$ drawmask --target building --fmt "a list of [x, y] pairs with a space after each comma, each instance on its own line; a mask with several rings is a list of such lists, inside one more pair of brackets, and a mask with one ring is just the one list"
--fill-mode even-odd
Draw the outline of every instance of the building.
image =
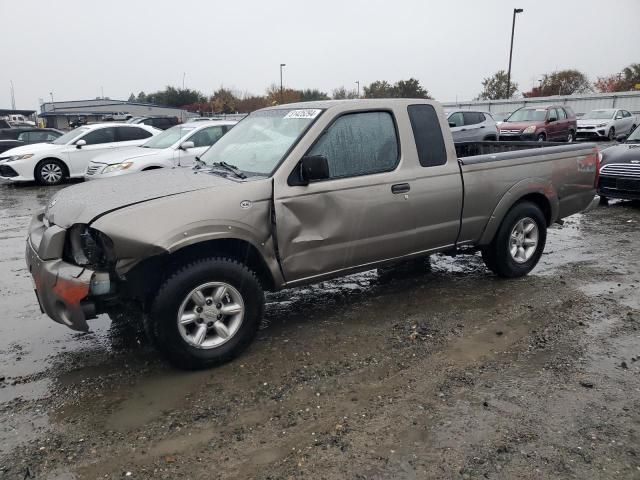
[[123, 121], [129, 118], [139, 116], [167, 116], [176, 117], [183, 122], [195, 114], [176, 107], [163, 106], [146, 103], [130, 102], [122, 100], [114, 100], [107, 98], [99, 98], [91, 100], [47, 102], [42, 104], [39, 116], [43, 120], [47, 127], [62, 129], [71, 128], [71, 124], [84, 123], [93, 123], [112, 120]]

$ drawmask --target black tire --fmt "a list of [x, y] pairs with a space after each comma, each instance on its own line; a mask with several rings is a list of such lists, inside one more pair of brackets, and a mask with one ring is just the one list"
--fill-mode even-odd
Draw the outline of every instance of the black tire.
[[[546, 241], [547, 224], [543, 213], [537, 205], [531, 202], [523, 201], [513, 206], [505, 216], [494, 238], [490, 244], [482, 249], [482, 257], [487, 267], [498, 276], [509, 278], [519, 277], [528, 274], [537, 264], [542, 254]], [[531, 257], [521, 263], [516, 261], [510, 252], [510, 239], [513, 229], [520, 221], [526, 219], [532, 220], [537, 228], [538, 236], [537, 243]]]
[[615, 140], [615, 128], [613, 127], [611, 127], [608, 133], [608, 140], [611, 141]]
[[575, 141], [576, 137], [575, 138], [575, 133], [573, 130], [569, 130], [568, 136], [567, 137], [567, 141], [568, 143], [572, 143]]
[[34, 177], [39, 185], [49, 186], [58, 185], [64, 182], [68, 175], [68, 172], [65, 164], [59, 160], [51, 158], [41, 160], [36, 166], [34, 170]]
[[546, 135], [544, 133], [540, 133], [539, 135], [538, 133], [537, 140], [539, 142], [545, 142], [546, 140]]
[[[151, 304], [150, 311], [145, 321], [147, 332], [161, 353], [175, 366], [185, 369], [202, 369], [228, 362], [242, 352], [251, 342], [258, 331], [264, 308], [264, 293], [255, 273], [242, 264], [232, 259], [217, 257], [194, 261], [176, 270], [162, 283]], [[222, 282], [231, 286], [240, 294], [244, 309], [241, 322], [237, 330], [220, 345], [207, 348], [198, 348], [189, 343], [183, 336], [178, 326], [178, 316], [181, 306], [193, 290], [211, 282]], [[201, 316], [206, 320], [204, 312]], [[206, 331], [213, 332], [213, 328]]]

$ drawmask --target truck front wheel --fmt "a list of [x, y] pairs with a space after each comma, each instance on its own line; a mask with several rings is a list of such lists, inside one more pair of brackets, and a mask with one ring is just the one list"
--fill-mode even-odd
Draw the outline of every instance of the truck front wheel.
[[259, 327], [264, 307], [264, 294], [256, 275], [244, 265], [230, 258], [207, 258], [194, 261], [178, 269], [164, 281], [155, 296], [147, 319], [148, 331], [152, 334], [159, 349], [169, 361], [180, 368], [193, 369], [206, 368], [229, 361], [245, 349], [252, 341]]
[[541, 210], [536, 204], [525, 201], [517, 204], [507, 213], [492, 242], [482, 250], [483, 259], [487, 267], [497, 275], [507, 278], [519, 277], [528, 274], [537, 264], [542, 254], [546, 241], [546, 220]]

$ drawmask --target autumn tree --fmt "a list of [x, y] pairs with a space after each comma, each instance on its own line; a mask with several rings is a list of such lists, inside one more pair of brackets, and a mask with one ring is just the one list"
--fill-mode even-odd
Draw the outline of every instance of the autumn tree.
[[336, 88], [332, 91], [332, 98], [337, 100], [348, 99], [353, 99], [358, 98], [357, 92], [354, 90], [348, 90], [343, 86]]
[[266, 97], [247, 94], [245, 94], [242, 98], [238, 100], [236, 104], [236, 108], [238, 113], [250, 113], [256, 110], [266, 107], [270, 105], [268, 100]]
[[235, 94], [231, 90], [221, 87], [217, 90], [216, 90], [210, 99], [210, 102], [212, 106], [212, 110], [217, 113], [226, 113], [224, 114], [235, 113], [237, 109], [236, 105], [238, 100]]
[[624, 68], [621, 73], [599, 78], [594, 83], [594, 87], [600, 92], [606, 93], [632, 90], [636, 89], [635, 85], [640, 84], [640, 64], [636, 63]]
[[301, 100], [302, 93], [301, 91], [289, 88], [283, 88], [281, 93], [280, 86], [273, 84], [267, 88], [266, 93], [266, 97], [269, 105], [277, 105], [298, 102]]
[[543, 75], [541, 82], [539, 87], [534, 88], [529, 92], [522, 93], [527, 98], [538, 96], [568, 95], [592, 92], [592, 87], [588, 79], [584, 73], [574, 69], [567, 69]]
[[[486, 78], [482, 82], [483, 89], [476, 99], [483, 100], [494, 100], [507, 98], [507, 88], [508, 76], [506, 71], [500, 70], [491, 76]], [[513, 98], [518, 88], [518, 84], [514, 82], [510, 82], [508, 98]]]

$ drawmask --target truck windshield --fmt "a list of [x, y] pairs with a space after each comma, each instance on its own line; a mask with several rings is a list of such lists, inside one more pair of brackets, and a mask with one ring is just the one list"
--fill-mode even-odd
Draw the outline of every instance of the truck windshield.
[[162, 149], [170, 147], [191, 132], [196, 127], [185, 127], [181, 125], [177, 125], [172, 127], [153, 137], [141, 146], [145, 148]]
[[546, 109], [521, 109], [516, 111], [504, 121], [506, 122], [512, 122], [535, 121], [541, 121], [545, 120], [546, 116]]
[[282, 159], [287, 152], [297, 141], [315, 119], [321, 114], [322, 109], [277, 109], [254, 112], [240, 122], [202, 155], [201, 160], [208, 165], [223, 162], [233, 165], [243, 172], [258, 175], [269, 175]]
[[59, 137], [51, 143], [58, 145], [63, 145], [70, 144], [74, 140], [88, 131], [90, 129], [86, 127], [81, 127], [70, 131]]
[[583, 116], [582, 119], [611, 119], [616, 111], [612, 110], [592, 110], [592, 111]]

